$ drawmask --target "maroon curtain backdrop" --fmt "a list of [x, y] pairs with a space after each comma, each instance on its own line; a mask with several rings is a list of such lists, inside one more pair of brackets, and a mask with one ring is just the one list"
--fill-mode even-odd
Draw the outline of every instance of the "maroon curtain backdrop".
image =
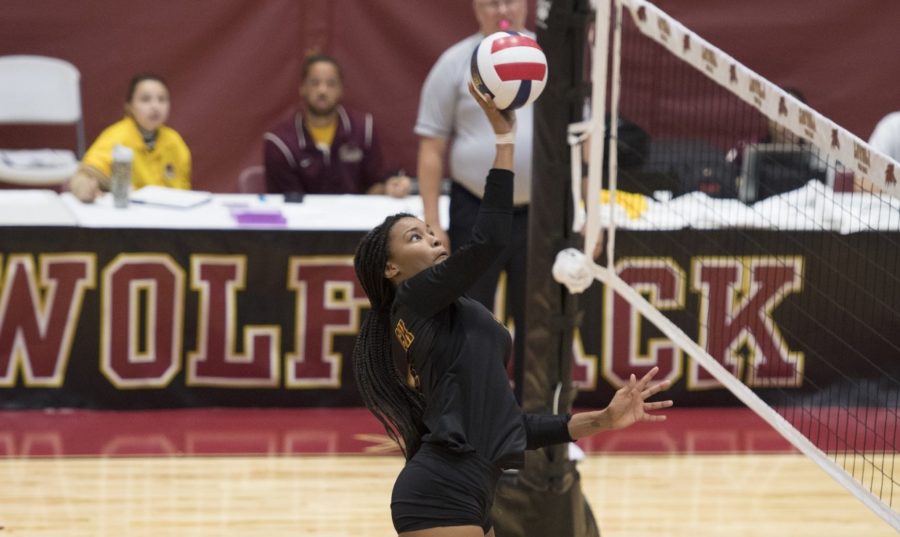
[[[336, 56], [345, 66], [347, 104], [373, 113], [380, 129], [388, 165], [415, 170], [416, 140], [412, 132], [420, 88], [430, 66], [446, 47], [477, 29], [469, 0], [432, 0], [424, 3], [405, 0], [204, 0], [185, 2], [170, 0], [3, 0], [0, 12], [0, 54], [41, 54], [65, 58], [81, 69], [84, 113], [88, 143], [121, 115], [127, 81], [137, 71], [157, 71], [168, 79], [174, 100], [170, 124], [182, 134], [194, 153], [194, 187], [221, 192], [234, 191], [238, 174], [244, 168], [261, 162], [261, 135], [270, 125], [289, 115], [295, 106], [300, 63], [304, 52], [314, 47]], [[900, 19], [900, 2], [893, 0], [755, 0], [737, 3], [714, 0], [658, 0], [658, 4], [698, 33], [778, 84], [802, 87], [811, 105], [865, 139], [880, 117], [900, 107], [900, 55], [900, 35], [893, 22]], [[72, 142], [68, 131], [2, 127], [0, 131], [0, 147], [55, 146]]]

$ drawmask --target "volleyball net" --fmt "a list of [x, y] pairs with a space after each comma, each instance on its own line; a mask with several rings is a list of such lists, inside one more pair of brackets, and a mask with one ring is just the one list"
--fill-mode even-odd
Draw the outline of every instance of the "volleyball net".
[[900, 191], [896, 178], [898, 164], [806, 104], [800, 90], [778, 87], [644, 0], [597, 1], [597, 17], [587, 70], [593, 85], [584, 122], [570, 126], [574, 227], [585, 236], [582, 252], [560, 252], [553, 274], [573, 292], [583, 291], [595, 278], [603, 284], [605, 316], [633, 317], [631, 342], [603, 341], [603, 361], [626, 361], [635, 372], [667, 362], [670, 380], [686, 383], [688, 392], [727, 389], [889, 524], [900, 531], [900, 461], [897, 457], [900, 386]]

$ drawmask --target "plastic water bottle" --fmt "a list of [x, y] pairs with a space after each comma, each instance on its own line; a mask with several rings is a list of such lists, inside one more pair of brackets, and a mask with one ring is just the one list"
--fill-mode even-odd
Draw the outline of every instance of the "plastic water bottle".
[[129, 203], [129, 197], [131, 188], [132, 176], [133, 151], [129, 148], [121, 145], [114, 145], [112, 153], [111, 180], [110, 187], [113, 196], [114, 206], [117, 208], [127, 208]]

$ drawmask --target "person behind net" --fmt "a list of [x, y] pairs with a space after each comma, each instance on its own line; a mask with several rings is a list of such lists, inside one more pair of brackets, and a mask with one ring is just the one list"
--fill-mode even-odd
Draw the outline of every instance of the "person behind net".
[[603, 410], [578, 413], [572, 416], [523, 414], [513, 394], [504, 365], [511, 343], [511, 335], [482, 304], [466, 296], [466, 290], [496, 259], [510, 239], [513, 208], [515, 113], [498, 111], [490, 99], [482, 98], [470, 83], [469, 92], [479, 104], [497, 139], [492, 170], [488, 172], [482, 201], [471, 238], [450, 255], [432, 227], [407, 213], [390, 216], [361, 239], [354, 256], [355, 272], [372, 306], [356, 339], [353, 355], [355, 382], [368, 409], [382, 422], [389, 436], [398, 442], [407, 462], [394, 484], [391, 502], [392, 523], [401, 537], [460, 537], [494, 535], [490, 512], [501, 469], [523, 467], [525, 450], [572, 441], [602, 431], [624, 428], [638, 421], [660, 421], [666, 417], [648, 412], [672, 406], [672, 401], [646, 402], [649, 397], [669, 387], [668, 380], [651, 386], [657, 367], [638, 380], [633, 375]]
[[[895, 111], [887, 114], [880, 119], [869, 138], [868, 142], [872, 147], [900, 163], [900, 111]], [[882, 189], [863, 175], [858, 175], [853, 177], [853, 191], [880, 194]]]
[[148, 185], [162, 186], [180, 189], [191, 189], [192, 160], [190, 150], [178, 132], [165, 125], [170, 113], [170, 93], [167, 83], [158, 74], [142, 73], [134, 76], [128, 86], [125, 108], [125, 117], [104, 130], [85, 153], [78, 171], [70, 180], [68, 188], [82, 202], [91, 203], [105, 191], [109, 191], [112, 160], [112, 153], [114, 145], [122, 145], [133, 150], [132, 175], [132, 189], [138, 189]]
[[872, 133], [869, 140], [870, 145], [900, 163], [900, 111], [896, 111], [888, 114], [879, 121]]
[[313, 54], [304, 59], [299, 90], [302, 107], [293, 117], [280, 123], [264, 135], [264, 163], [267, 191], [271, 193], [298, 194], [385, 194], [395, 197], [405, 197], [412, 187], [408, 177], [391, 176], [386, 178], [382, 169], [382, 154], [372, 114], [352, 111], [341, 104], [343, 93], [343, 77], [341, 68], [336, 59], [324, 54]]

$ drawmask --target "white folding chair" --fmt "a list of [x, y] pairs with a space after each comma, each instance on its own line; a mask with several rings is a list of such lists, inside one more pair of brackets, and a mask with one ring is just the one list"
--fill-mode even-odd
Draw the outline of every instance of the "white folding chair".
[[0, 182], [29, 186], [51, 186], [63, 183], [77, 171], [79, 160], [85, 151], [85, 142], [80, 93], [80, 73], [74, 65], [61, 59], [30, 55], [0, 56], [0, 124], [37, 124], [74, 125], [76, 130], [75, 152], [68, 150], [38, 148], [22, 150], [7, 150], [0, 148]]

